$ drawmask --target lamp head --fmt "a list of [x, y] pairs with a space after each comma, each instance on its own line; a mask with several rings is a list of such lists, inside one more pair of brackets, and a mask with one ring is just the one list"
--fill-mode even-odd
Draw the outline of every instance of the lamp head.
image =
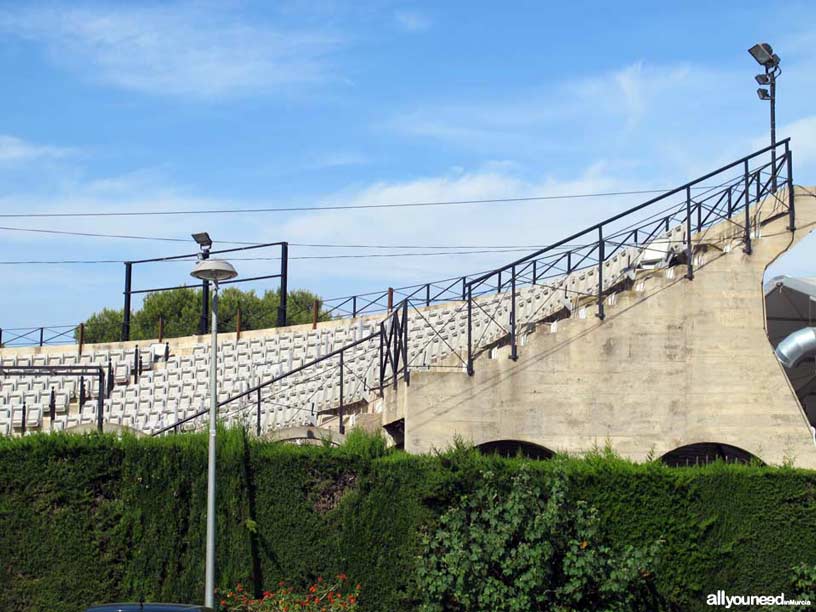
[[770, 94], [768, 90], [764, 88], [758, 88], [757, 90], [757, 94], [760, 100], [770, 100], [771, 98]]
[[192, 234], [192, 238], [196, 241], [203, 251], [208, 251], [212, 246], [213, 242], [208, 233], [206, 232], [201, 232]]
[[752, 57], [761, 65], [767, 68], [772, 68], [779, 64], [779, 57], [773, 52], [773, 48], [767, 43], [757, 43], [748, 50]]
[[207, 281], [217, 284], [237, 277], [237, 272], [233, 266], [227, 261], [215, 259], [205, 259], [197, 262], [190, 275], [200, 280]]
[[770, 82], [770, 78], [768, 74], [760, 74], [755, 76], [755, 78], [756, 82], [760, 85], [768, 85]]

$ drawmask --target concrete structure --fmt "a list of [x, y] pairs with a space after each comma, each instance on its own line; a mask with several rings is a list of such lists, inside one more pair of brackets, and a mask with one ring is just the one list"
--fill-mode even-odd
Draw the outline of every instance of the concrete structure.
[[784, 216], [768, 220], [754, 237], [751, 255], [743, 253], [740, 232], [729, 223], [720, 223], [697, 245], [695, 279], [684, 278], [685, 266], [640, 272], [630, 288], [607, 299], [607, 317], [603, 322], [577, 307], [569, 319], [539, 326], [520, 349], [519, 361], [508, 360], [507, 348], [483, 351], [476, 361], [472, 378], [460, 371], [413, 371], [409, 383], [385, 394], [384, 425], [404, 421], [405, 448], [414, 453], [446, 448], [457, 435], [478, 445], [503, 440], [531, 442], [556, 452], [581, 453], [607, 444], [625, 457], [640, 460], [695, 443], [722, 443], [740, 448], [768, 463], [791, 461], [800, 466], [816, 467], [816, 449], [812, 427], [768, 339], [764, 306], [763, 275], [767, 266], [810, 232], [816, 223], [816, 199], [808, 191], [796, 191], [797, 231], [791, 234]]
[[[789, 232], [786, 189], [751, 205], [752, 253], [744, 253], [745, 233], [736, 220], [722, 214], [688, 237], [689, 223], [671, 213], [647, 242], [621, 243], [602, 264], [573, 268], [561, 275], [518, 287], [515, 294], [519, 360], [509, 360], [507, 322], [511, 316], [511, 294], [504, 283], [473, 299], [474, 376], [466, 374], [468, 316], [465, 300], [430, 306], [412, 304], [405, 314], [409, 330], [406, 354], [411, 377], [380, 395], [377, 370], [382, 357], [379, 333], [383, 314], [310, 325], [221, 335], [219, 350], [220, 401], [271, 378], [295, 371], [259, 394], [232, 401], [222, 409], [222, 419], [257, 430], [259, 413], [261, 433], [283, 441], [315, 442], [339, 428], [339, 388], [336, 361], [325, 361], [300, 371], [298, 366], [342, 348], [345, 352], [344, 422], [347, 427], [383, 428], [410, 452], [447, 448], [457, 436], [494, 450], [506, 442], [534, 444], [542, 457], [552, 451], [578, 453], [607, 445], [633, 460], [670, 454], [676, 464], [701, 457], [685, 447], [706, 444], [703, 455], [739, 459], [753, 455], [763, 461], [816, 467], [816, 450], [811, 423], [801, 404], [811, 387], [793, 386], [772, 350], [787, 333], [812, 322], [783, 315], [786, 327], [772, 330], [769, 343], [762, 282], [766, 266], [810, 232], [816, 222], [816, 199], [809, 190], [796, 190], [797, 231]], [[206, 379], [210, 350], [205, 337], [190, 337], [155, 346], [148, 342], [87, 346], [80, 356], [76, 346], [0, 350], [0, 366], [110, 364], [115, 385], [104, 403], [104, 422], [149, 434], [199, 412], [208, 398]], [[15, 434], [25, 431], [82, 430], [97, 422], [95, 399], [80, 406], [76, 380], [52, 376], [39, 380], [0, 376], [0, 433]], [[141, 347], [145, 372], [135, 381], [133, 371], [135, 344]], [[686, 279], [685, 248], [693, 243], [694, 280]], [[603, 286], [606, 318], [595, 318], [598, 285]], [[199, 416], [179, 429], [199, 429], [207, 422]], [[53, 388], [56, 414], [50, 419], [46, 402]]]

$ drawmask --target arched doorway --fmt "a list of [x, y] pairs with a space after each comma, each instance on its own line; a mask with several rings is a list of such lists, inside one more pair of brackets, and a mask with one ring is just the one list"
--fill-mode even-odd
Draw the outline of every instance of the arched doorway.
[[495, 454], [507, 458], [511, 458], [521, 456], [530, 459], [546, 460], [554, 457], [554, 452], [547, 448], [530, 442], [515, 440], [500, 440], [483, 443], [475, 447], [483, 454]]
[[698, 465], [703, 465], [717, 461], [723, 461], [729, 463], [740, 463], [744, 464], [755, 463], [764, 464], [758, 457], [738, 447], [726, 444], [713, 442], [702, 442], [679, 447], [663, 455], [660, 460], [665, 464], [672, 467], [682, 467]]

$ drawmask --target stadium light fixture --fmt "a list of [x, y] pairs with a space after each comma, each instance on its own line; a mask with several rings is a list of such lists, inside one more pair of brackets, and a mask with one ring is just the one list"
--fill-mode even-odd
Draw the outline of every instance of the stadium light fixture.
[[[205, 606], [214, 609], [215, 567], [215, 543], [216, 521], [215, 505], [216, 493], [216, 419], [218, 403], [217, 386], [217, 341], [218, 319], [218, 295], [219, 283], [237, 277], [237, 271], [228, 261], [215, 259], [199, 259], [191, 273], [194, 278], [213, 283], [211, 336], [210, 373], [210, 401], [209, 424], [208, 468], [206, 547], [205, 578]], [[192, 235], [205, 250], [205, 243], [213, 244], [207, 233]]]
[[192, 237], [201, 248], [203, 250], [209, 250], [212, 246], [213, 242], [208, 233], [207, 232], [193, 233]]
[[774, 54], [773, 49], [769, 43], [757, 43], [748, 50], [754, 59], [761, 65], [766, 67], [766, 68], [774, 66], [774, 62], [778, 63], [778, 57]]
[[757, 94], [760, 100], [770, 101], [770, 125], [772, 190], [775, 194], [777, 189], [776, 123], [775, 116], [776, 88], [776, 78], [781, 74], [780, 59], [769, 43], [757, 43], [747, 50], [757, 63], [764, 67], [766, 73], [754, 76], [756, 81], [759, 85], [769, 85], [768, 89], [764, 87], [757, 88]]

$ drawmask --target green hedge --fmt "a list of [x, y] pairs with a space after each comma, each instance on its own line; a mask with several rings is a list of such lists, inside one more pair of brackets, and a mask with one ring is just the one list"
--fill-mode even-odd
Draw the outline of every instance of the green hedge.
[[[206, 436], [198, 434], [154, 439], [53, 435], [0, 440], [0, 610], [9, 611], [75, 612], [94, 602], [117, 600], [201, 600], [203, 591], [206, 478]], [[462, 448], [436, 457], [386, 453], [375, 443], [350, 445], [346, 448], [300, 447], [247, 440], [241, 431], [228, 431], [219, 437], [218, 558], [219, 583], [225, 587], [240, 581], [260, 589], [284, 580], [298, 584], [342, 572], [363, 586], [363, 610], [412, 610], [416, 601], [415, 564], [421, 534], [452, 501], [479, 485], [481, 471], [488, 468], [500, 474], [511, 474], [523, 461], [483, 457]], [[532, 462], [535, 476], [546, 480], [555, 468], [567, 472], [573, 497], [587, 500], [601, 512], [606, 537], [611, 544], [641, 544], [662, 539], [662, 558], [655, 572], [660, 593], [682, 610], [705, 610], [705, 594], [722, 588], [732, 593], [773, 594], [789, 588], [796, 563], [816, 564], [816, 472], [795, 469], [715, 464], [707, 467], [671, 469], [654, 463], [636, 465], [607, 455], [557, 462]]]

